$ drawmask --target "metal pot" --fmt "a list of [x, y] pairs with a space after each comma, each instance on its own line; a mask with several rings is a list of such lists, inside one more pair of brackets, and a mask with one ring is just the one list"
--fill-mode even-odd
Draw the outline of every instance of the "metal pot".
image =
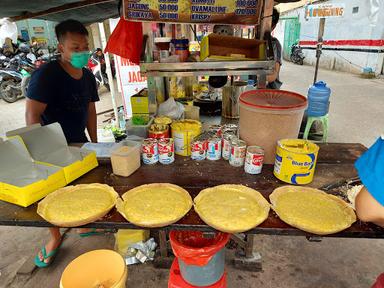
[[243, 81], [236, 81], [230, 86], [223, 87], [222, 106], [222, 116], [226, 118], [233, 119], [239, 119], [239, 99], [240, 95], [244, 92], [247, 85], [247, 82]]

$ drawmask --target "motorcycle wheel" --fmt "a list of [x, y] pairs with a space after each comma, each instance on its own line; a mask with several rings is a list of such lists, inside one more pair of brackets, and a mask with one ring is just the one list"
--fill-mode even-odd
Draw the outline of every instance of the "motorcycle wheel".
[[20, 84], [12, 80], [9, 80], [1, 82], [0, 87], [1, 98], [5, 101], [9, 103], [13, 103], [17, 101], [22, 93], [20, 89], [16, 89], [11, 86], [15, 86]]
[[298, 61], [299, 66], [300, 65], [303, 65], [303, 59], [301, 57]]

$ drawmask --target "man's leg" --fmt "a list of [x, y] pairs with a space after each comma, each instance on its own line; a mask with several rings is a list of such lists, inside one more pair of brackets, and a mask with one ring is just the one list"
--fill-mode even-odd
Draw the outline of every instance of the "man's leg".
[[[52, 251], [56, 249], [60, 244], [62, 240], [62, 237], [60, 233], [60, 229], [56, 227], [49, 228], [49, 230], [51, 235], [51, 239], [50, 240], [45, 246], [46, 251], [47, 255]], [[38, 255], [39, 255], [40, 261], [43, 261], [43, 259], [44, 259], [41, 250]], [[50, 258], [46, 259], [44, 261], [46, 263], [48, 263], [50, 262]]]

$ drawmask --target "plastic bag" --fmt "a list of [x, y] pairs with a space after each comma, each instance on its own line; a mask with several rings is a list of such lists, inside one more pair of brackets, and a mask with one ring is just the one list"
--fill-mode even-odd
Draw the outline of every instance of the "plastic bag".
[[205, 238], [202, 232], [198, 231], [171, 231], [169, 236], [172, 248], [174, 254], [188, 265], [205, 266], [218, 251], [225, 247], [226, 244], [229, 240], [230, 234], [218, 232], [213, 238]]
[[[196, 286], [193, 286], [189, 284], [182, 278], [179, 266], [178, 260], [175, 258], [171, 267], [170, 271], [170, 275], [168, 284], [168, 288], [196, 288]], [[216, 283], [209, 286], [204, 286], [204, 288], [227, 288], [226, 273], [224, 273], [223, 277]]]
[[3, 20], [0, 20], [0, 47], [2, 47], [5, 42], [6, 38], [10, 38], [11, 39], [13, 43], [17, 43], [17, 27], [16, 23], [10, 21], [5, 19], [1, 19]]
[[121, 17], [116, 27], [113, 31], [109, 39], [106, 47], [104, 52], [108, 52], [122, 57], [128, 59], [132, 62], [136, 64], [140, 64], [140, 58], [142, 50], [143, 35], [142, 22], [133, 22], [127, 21]]
[[177, 120], [181, 118], [183, 114], [185, 109], [183, 105], [182, 104], [175, 101], [173, 97], [170, 97], [168, 100], [159, 105], [158, 111], [158, 115], [161, 116], [166, 116], [171, 118], [175, 120]]

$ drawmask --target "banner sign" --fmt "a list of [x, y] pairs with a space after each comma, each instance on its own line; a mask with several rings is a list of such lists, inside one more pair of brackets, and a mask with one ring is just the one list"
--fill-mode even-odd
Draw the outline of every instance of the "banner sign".
[[339, 17], [343, 17], [344, 15], [345, 9], [345, 5], [343, 4], [321, 4], [317, 5], [311, 5], [307, 6], [306, 11], [306, 18], [324, 18]]
[[142, 21], [146, 22], [150, 21], [161, 22], [184, 23], [214, 23], [233, 24], [254, 25], [259, 23], [260, 7], [262, 1], [256, 0], [124, 0], [123, 4], [125, 19], [132, 21]]
[[141, 91], [142, 89], [147, 88], [147, 78], [141, 75], [140, 70], [140, 66], [133, 63], [126, 59], [119, 56], [114, 56], [116, 57], [118, 74], [118, 81], [120, 81], [121, 90], [122, 90], [124, 108], [127, 117], [132, 117], [131, 97]]

